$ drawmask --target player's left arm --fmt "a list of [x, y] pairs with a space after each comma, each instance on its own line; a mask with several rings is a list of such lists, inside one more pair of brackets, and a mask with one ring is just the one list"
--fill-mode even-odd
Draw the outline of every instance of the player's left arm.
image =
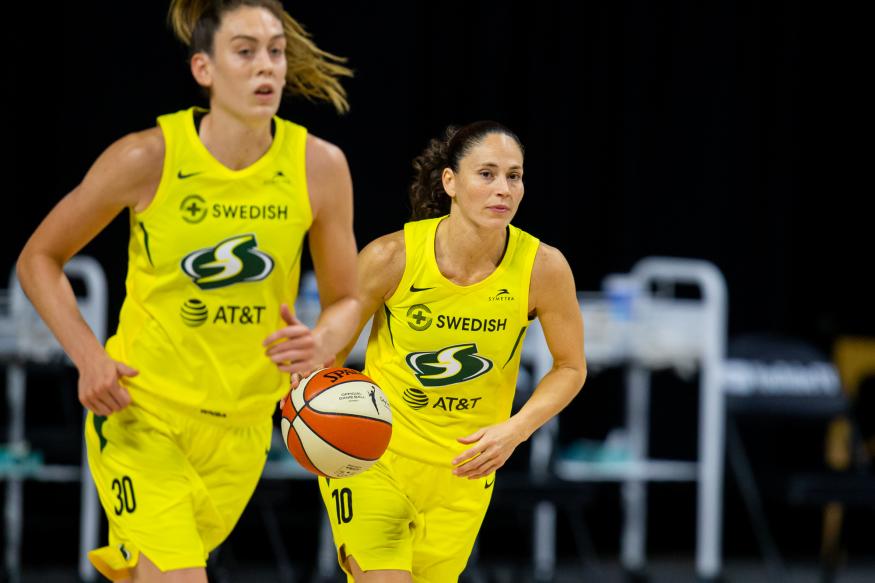
[[586, 367], [583, 344], [583, 322], [577, 299], [573, 274], [564, 256], [556, 249], [541, 243], [533, 267], [530, 290], [530, 305], [540, 320], [553, 361], [550, 371], [541, 379], [532, 395], [521, 409], [507, 421], [481, 429], [473, 434], [459, 439], [460, 443], [468, 443], [474, 445], [453, 460], [455, 475], [474, 479], [484, 477], [501, 467], [519, 444], [527, 439], [540, 427], [569, 404], [582, 387], [586, 377]]
[[306, 149], [307, 182], [313, 218], [308, 237], [310, 253], [313, 261], [322, 309], [317, 322], [312, 331], [293, 316], [286, 305], [282, 307], [282, 315], [287, 325], [267, 338], [264, 343], [271, 346], [266, 353], [281, 371], [294, 373], [304, 373], [329, 364], [349, 341], [357, 328], [360, 315], [360, 304], [357, 294], [356, 262], [357, 250], [353, 229], [352, 181], [347, 161], [341, 148], [308, 134]]
[[349, 341], [357, 329], [360, 316], [360, 303], [358, 298], [356, 260], [357, 248], [353, 230], [353, 193], [351, 176], [347, 161], [341, 149], [323, 140], [310, 136], [308, 142], [308, 181], [311, 192], [311, 200], [315, 200], [313, 223], [309, 232], [309, 246], [317, 280], [321, 307], [321, 313], [313, 332], [317, 348], [317, 363], [322, 363], [333, 360], [335, 356]]

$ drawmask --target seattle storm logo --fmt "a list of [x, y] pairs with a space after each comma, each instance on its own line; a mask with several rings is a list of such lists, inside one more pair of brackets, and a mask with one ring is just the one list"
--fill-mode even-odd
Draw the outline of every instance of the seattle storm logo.
[[274, 260], [267, 254], [257, 249], [257, 241], [253, 233], [229, 238], [212, 247], [201, 249], [188, 254], [181, 263], [182, 269], [200, 289], [206, 290], [229, 286], [238, 283], [264, 280], [274, 268]]
[[477, 348], [476, 344], [471, 343], [453, 346], [430, 352], [415, 352], [407, 355], [406, 361], [424, 387], [434, 387], [445, 386], [464, 382], [483, 375], [491, 369], [494, 364], [489, 360], [476, 354]]

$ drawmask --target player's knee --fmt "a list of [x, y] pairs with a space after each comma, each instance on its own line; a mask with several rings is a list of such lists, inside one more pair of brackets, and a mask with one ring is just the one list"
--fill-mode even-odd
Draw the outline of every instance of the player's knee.
[[141, 552], [136, 566], [132, 571], [132, 578], [129, 583], [207, 583], [206, 570], [202, 567], [177, 569], [166, 571], [162, 571], [147, 557]]
[[412, 583], [413, 579], [411, 573], [407, 571], [397, 570], [383, 570], [363, 571], [352, 556], [347, 555], [345, 562], [348, 570], [353, 576], [355, 583]]
[[355, 581], [359, 582], [363, 580], [365, 576], [365, 574], [362, 570], [357, 562], [352, 556], [348, 555], [347, 556], [344, 551], [343, 555], [344, 561], [344, 565], [347, 571], [352, 574]]

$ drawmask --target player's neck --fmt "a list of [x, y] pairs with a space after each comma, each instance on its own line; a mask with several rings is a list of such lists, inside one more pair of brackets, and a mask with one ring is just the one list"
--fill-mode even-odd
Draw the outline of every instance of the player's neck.
[[470, 285], [480, 281], [492, 273], [500, 263], [503, 257], [507, 241], [507, 229], [485, 229], [463, 220], [453, 220], [449, 218], [439, 224], [435, 240], [435, 257], [442, 274], [455, 283], [462, 285]]
[[268, 151], [272, 143], [271, 126], [269, 121], [255, 125], [235, 116], [220, 108], [213, 108], [203, 119], [200, 125], [199, 134], [200, 139], [211, 154], [223, 165], [233, 170], [240, 170], [253, 164]]

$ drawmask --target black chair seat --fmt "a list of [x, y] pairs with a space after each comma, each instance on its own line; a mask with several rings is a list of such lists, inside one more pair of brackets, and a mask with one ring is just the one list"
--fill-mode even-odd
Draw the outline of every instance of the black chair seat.
[[813, 474], [802, 474], [788, 478], [788, 499], [792, 504], [807, 505], [820, 505], [831, 502], [839, 502], [850, 505], [865, 506], [875, 506], [875, 474], [864, 472], [826, 472]]

